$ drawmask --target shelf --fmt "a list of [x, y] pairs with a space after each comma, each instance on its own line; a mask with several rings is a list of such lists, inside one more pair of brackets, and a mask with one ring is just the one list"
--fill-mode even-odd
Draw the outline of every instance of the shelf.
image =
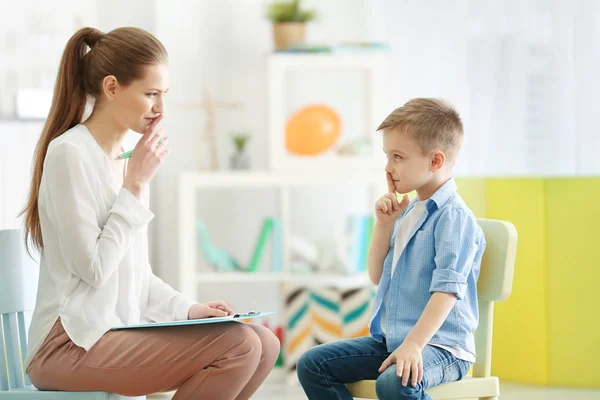
[[367, 273], [360, 273], [352, 275], [320, 274], [281, 273], [263, 272], [253, 273], [233, 272], [229, 273], [207, 272], [195, 274], [197, 283], [212, 283], [217, 282], [221, 283], [230, 282], [274, 282], [291, 283], [311, 287], [332, 287], [345, 288], [360, 287], [371, 284]]
[[275, 53], [269, 54], [269, 60], [271, 67], [299, 69], [334, 69], [357, 68], [369, 68], [379, 64], [383, 64], [386, 60], [386, 51], [371, 51], [373, 52], [353, 53], [291, 53]]

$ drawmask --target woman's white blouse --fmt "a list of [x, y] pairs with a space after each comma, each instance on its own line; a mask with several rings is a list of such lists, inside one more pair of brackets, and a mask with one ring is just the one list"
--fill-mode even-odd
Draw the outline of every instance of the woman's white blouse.
[[26, 362], [27, 367], [45, 339], [56, 320], [60, 317], [65, 330], [73, 342], [88, 351], [111, 327], [141, 323], [142, 319], [156, 321], [185, 320], [194, 302], [173, 289], [152, 273], [148, 260], [147, 225], [155, 216], [148, 208], [148, 188], [144, 193], [141, 201], [124, 188], [118, 186], [114, 178], [108, 157], [84, 125], [77, 125], [51, 142], [45, 158], [38, 203], [44, 248], [40, 260], [40, 273], [36, 303], [29, 332], [29, 342]]

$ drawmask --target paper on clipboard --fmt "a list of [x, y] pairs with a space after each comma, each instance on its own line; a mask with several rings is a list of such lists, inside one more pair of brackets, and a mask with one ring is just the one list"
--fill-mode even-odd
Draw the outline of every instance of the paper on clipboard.
[[251, 312], [247, 313], [241, 313], [223, 317], [213, 317], [200, 319], [164, 322], [148, 323], [116, 327], [110, 329], [114, 331], [116, 330], [133, 329], [149, 328], [162, 327], [177, 326], [196, 325], [217, 323], [235, 321], [241, 321], [247, 319], [251, 319], [263, 317], [276, 314], [274, 312]]

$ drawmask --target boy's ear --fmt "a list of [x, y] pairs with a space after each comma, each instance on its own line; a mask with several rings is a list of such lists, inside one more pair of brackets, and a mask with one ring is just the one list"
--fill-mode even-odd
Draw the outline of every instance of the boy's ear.
[[432, 154], [430, 168], [431, 172], [436, 172], [438, 171], [444, 166], [445, 162], [445, 154], [441, 151], [437, 151]]

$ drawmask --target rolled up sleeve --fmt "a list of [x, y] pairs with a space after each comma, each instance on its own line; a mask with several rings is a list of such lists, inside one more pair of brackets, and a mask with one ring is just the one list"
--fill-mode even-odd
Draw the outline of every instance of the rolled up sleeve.
[[434, 232], [435, 244], [435, 263], [436, 267], [433, 273], [432, 282], [430, 286], [430, 293], [438, 292], [453, 293], [459, 300], [464, 298], [467, 288], [467, 278], [470, 274], [479, 246], [477, 236], [479, 228], [476, 220], [464, 210], [458, 209], [449, 209], [444, 211], [437, 224]]

